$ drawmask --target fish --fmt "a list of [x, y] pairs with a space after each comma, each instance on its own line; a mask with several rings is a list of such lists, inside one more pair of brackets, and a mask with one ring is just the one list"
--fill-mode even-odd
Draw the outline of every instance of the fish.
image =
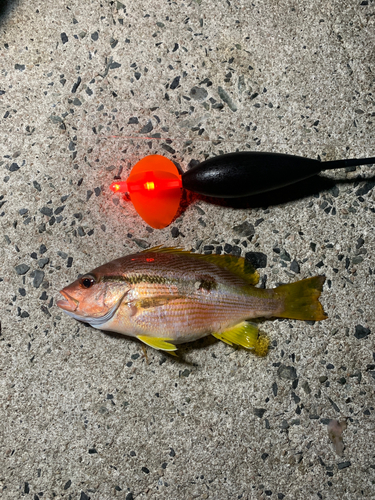
[[210, 335], [230, 345], [238, 345], [263, 355], [267, 349], [257, 323], [251, 320], [257, 318], [283, 318], [319, 321], [327, 318], [319, 299], [325, 279], [324, 275], [311, 277], [289, 284], [285, 284], [269, 289], [256, 287], [259, 281], [259, 274], [245, 258], [232, 255], [204, 255], [177, 248], [156, 247], [119, 258], [94, 269], [61, 290], [62, 299], [57, 301], [57, 306], [70, 316], [97, 329], [114, 332], [137, 338], [148, 346], [173, 354], [179, 344], [195, 341]]

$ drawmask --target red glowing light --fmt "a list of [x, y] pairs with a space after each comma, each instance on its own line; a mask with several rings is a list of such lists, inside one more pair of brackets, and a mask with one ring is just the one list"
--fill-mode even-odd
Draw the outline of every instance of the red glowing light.
[[155, 259], [153, 258], [146, 258], [146, 261], [149, 262], [154, 262]]
[[149, 171], [137, 173], [131, 173], [127, 181], [127, 188], [130, 194], [137, 192], [141, 192], [145, 195], [150, 194], [153, 198], [156, 193], [160, 193], [164, 191], [164, 196], [170, 195], [166, 191], [182, 187], [181, 178], [174, 175], [169, 172], [159, 171]]
[[177, 212], [180, 201], [182, 185], [181, 176], [173, 162], [162, 156], [158, 155], [150, 155], [139, 161], [133, 168], [126, 182], [121, 181], [112, 183], [110, 189], [115, 193], [129, 193], [134, 206], [140, 216], [151, 226], [158, 229], [164, 228], [171, 223]]
[[120, 193], [129, 191], [128, 190], [127, 182], [121, 181], [117, 182], [113, 182], [110, 186], [110, 189], [115, 193], [120, 192]]

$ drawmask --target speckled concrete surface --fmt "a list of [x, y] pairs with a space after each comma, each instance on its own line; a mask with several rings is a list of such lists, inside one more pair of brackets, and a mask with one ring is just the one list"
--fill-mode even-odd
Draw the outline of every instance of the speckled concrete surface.
[[[331, 181], [305, 184], [283, 198], [261, 197], [243, 204], [224, 207], [199, 199], [189, 204], [178, 219], [164, 230], [152, 230], [138, 217], [131, 205], [107, 189], [115, 176], [125, 179], [135, 161], [152, 152], [166, 155], [186, 170], [188, 165], [212, 155], [237, 150], [278, 151], [326, 160], [374, 155], [375, 2], [371, 0], [293, 1], [200, 0], [181, 2], [163, 1], [23, 0], [2, 15], [0, 29], [0, 199], [1, 245], [0, 296], [1, 304], [0, 365], [0, 499], [124, 499], [375, 499], [374, 414], [375, 357], [374, 348], [374, 232], [375, 210], [374, 169], [370, 166], [327, 174]], [[328, 276], [321, 299], [330, 319], [316, 324], [285, 320], [264, 322], [263, 328], [272, 340], [269, 355], [262, 359], [210, 339], [183, 347], [177, 360], [124, 337], [102, 333], [68, 318], [55, 306], [58, 290], [81, 274], [113, 258], [160, 244], [216, 253], [240, 253], [256, 262], [266, 287], [321, 273]], [[340, 453], [340, 431], [345, 449]]]

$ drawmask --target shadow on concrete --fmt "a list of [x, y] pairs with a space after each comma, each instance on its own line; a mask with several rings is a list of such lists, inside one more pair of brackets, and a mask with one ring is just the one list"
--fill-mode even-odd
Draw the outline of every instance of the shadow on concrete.
[[19, 4], [20, 0], [0, 0], [0, 28], [6, 22], [9, 15], [16, 7]]
[[[159, 360], [153, 358], [153, 362], [159, 362], [159, 364], [163, 364], [168, 359], [169, 361], [178, 365], [182, 368], [199, 366], [196, 362], [191, 362], [186, 359], [186, 355], [198, 349], [204, 349], [221, 341], [210, 335], [207, 336], [195, 341], [177, 345], [177, 351], [173, 354], [163, 351], [157, 351], [145, 345], [135, 338], [113, 332], [101, 331], [106, 335], [112, 338], [126, 342], [132, 342], [141, 346], [144, 353], [143, 356], [148, 364], [150, 363], [149, 358], [150, 354], [155, 354], [156, 358], [159, 357]], [[251, 320], [251, 321], [260, 325], [272, 321], [285, 321], [285, 319], [275, 318], [257, 318]], [[238, 345], [231, 346], [227, 346], [229, 354], [236, 350], [243, 350], [247, 352], [252, 356], [257, 357], [252, 351]], [[261, 329], [261, 334], [269, 339], [268, 335]], [[270, 345], [269, 350], [273, 349], [272, 345]]]
[[195, 201], [201, 200], [214, 205], [238, 209], [253, 208], [266, 208], [270, 206], [282, 205], [303, 199], [312, 196], [317, 196], [321, 193], [328, 192], [336, 186], [352, 184], [355, 188], [360, 182], [375, 183], [375, 176], [368, 178], [359, 177], [352, 179], [337, 180], [317, 175], [296, 183], [271, 191], [251, 196], [238, 198], [214, 198], [193, 194], [185, 200], [185, 207]]
[[[196, 341], [178, 345], [178, 350], [175, 355], [164, 351], [158, 351], [147, 346], [136, 338], [120, 334], [120, 333], [105, 331], [101, 331], [107, 336], [125, 342], [132, 342], [141, 346], [144, 351], [144, 356], [148, 362], [146, 351], [157, 353], [160, 357], [159, 363], [162, 364], [166, 360], [162, 358], [168, 358], [175, 363], [186, 366], [194, 366], [194, 364], [184, 359], [184, 355], [194, 349], [200, 349], [219, 342], [219, 341], [210, 335]], [[86, 322], [85, 326], [92, 328]]]

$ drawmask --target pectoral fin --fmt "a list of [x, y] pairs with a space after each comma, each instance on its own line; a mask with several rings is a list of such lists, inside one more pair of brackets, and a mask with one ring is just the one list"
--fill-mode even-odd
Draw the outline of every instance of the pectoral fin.
[[213, 333], [212, 335], [216, 338], [230, 345], [239, 345], [247, 349], [251, 349], [257, 356], [265, 356], [268, 351], [268, 339], [263, 335], [259, 336], [259, 330], [258, 325], [244, 321], [225, 331], [220, 333]]
[[144, 343], [154, 348], [154, 349], [161, 350], [169, 352], [172, 354], [174, 353], [172, 352], [177, 350], [177, 347], [173, 344], [167, 341], [168, 339], [159, 338], [146, 336], [137, 336], [138, 339]]

